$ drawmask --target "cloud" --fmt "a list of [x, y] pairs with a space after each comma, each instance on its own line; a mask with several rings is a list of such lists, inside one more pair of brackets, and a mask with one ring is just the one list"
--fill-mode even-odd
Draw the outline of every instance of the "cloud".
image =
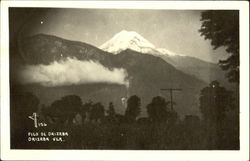
[[22, 68], [19, 74], [20, 83], [25, 84], [31, 84], [36, 83], [48, 87], [61, 86], [74, 85], [94, 83], [108, 83], [124, 85], [128, 86], [128, 75], [126, 70], [122, 68], [117, 68], [109, 69], [105, 67], [98, 62], [90, 61], [81, 61], [77, 59], [73, 58], [66, 58], [65, 60], [55, 61], [48, 65], [27, 65]]

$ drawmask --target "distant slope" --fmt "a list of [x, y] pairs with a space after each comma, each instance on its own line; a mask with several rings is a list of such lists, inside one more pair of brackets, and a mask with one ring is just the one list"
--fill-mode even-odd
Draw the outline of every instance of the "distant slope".
[[142, 54], [148, 54], [159, 57], [163, 59], [167, 62], [172, 65], [176, 68], [188, 74], [193, 75], [199, 79], [204, 80], [207, 84], [214, 80], [218, 80], [221, 84], [230, 88], [233, 86], [230, 84], [225, 76], [225, 72], [219, 67], [219, 65], [204, 61], [194, 57], [186, 56], [169, 51], [168, 49], [155, 47], [152, 43], [147, 40], [142, 36], [134, 31], [126, 31], [124, 30], [114, 35], [111, 39], [110, 39], [98, 48], [110, 52], [114, 54], [119, 54], [126, 49], [130, 49], [138, 52]]
[[226, 78], [226, 72], [221, 69], [218, 64], [216, 64], [204, 61], [197, 58], [192, 57], [188, 56], [180, 56], [176, 55], [174, 56], [159, 56], [163, 59], [174, 66], [178, 69], [188, 74], [193, 75], [199, 79], [203, 80], [204, 82], [209, 83], [214, 80], [216, 80], [220, 82], [223, 85], [229, 88], [233, 88], [233, 84], [229, 83], [227, 79]]
[[39, 97], [42, 103], [49, 104], [53, 101], [67, 94], [76, 94], [80, 96], [84, 102], [90, 100], [102, 102], [106, 107], [110, 101], [112, 101], [117, 111], [123, 113], [125, 109], [121, 102], [121, 98], [130, 95], [138, 95], [142, 101], [142, 114], [146, 115], [146, 110], [145, 106], [150, 102], [153, 97], [160, 95], [164, 97], [168, 100], [170, 99], [168, 92], [164, 92], [159, 89], [164, 88], [182, 88], [183, 91], [174, 93], [174, 100], [176, 104], [175, 108], [181, 116], [188, 114], [199, 114], [199, 104], [198, 100], [201, 89], [206, 86], [206, 83], [177, 69], [172, 65], [160, 58], [152, 55], [139, 53], [132, 50], [125, 50], [116, 55], [105, 52], [89, 44], [62, 39], [58, 37], [47, 35], [36, 35], [26, 39], [22, 48], [22, 53], [25, 64], [48, 64], [51, 62], [56, 61], [70, 57], [75, 57], [80, 60], [94, 60], [98, 61], [108, 68], [121, 67], [127, 70], [129, 75], [130, 85], [128, 91], [125, 86], [101, 83], [91, 84], [86, 84], [69, 86], [49, 87], [44, 87], [36, 84], [23, 86], [24, 89], [32, 92]]
[[43, 34], [39, 34], [31, 37], [28, 37], [23, 41], [21, 49], [21, 54], [23, 58], [25, 63], [30, 64], [48, 64], [54, 61], [56, 61], [67, 58], [68, 57], [74, 57], [80, 60], [94, 60], [108, 64], [112, 62], [108, 62], [109, 59], [104, 59], [107, 57], [112, 56], [112, 54], [103, 51], [89, 44], [81, 42], [76, 41], [72, 41], [60, 38], [55, 36]]
[[160, 95], [164, 97], [168, 100], [170, 100], [169, 92], [159, 90], [165, 88], [182, 88], [184, 91], [174, 93], [174, 100], [177, 104], [176, 109], [181, 115], [190, 113], [193, 114], [199, 114], [199, 105], [198, 100], [200, 91], [206, 84], [202, 81], [193, 76], [191, 76], [180, 71], [170, 64], [166, 63], [165, 61], [160, 58], [146, 54], [142, 54], [128, 49], [115, 56], [117, 65], [126, 68], [128, 71], [132, 81], [131, 85], [130, 94], [136, 94], [143, 98], [146, 104], [149, 103], [154, 96]]

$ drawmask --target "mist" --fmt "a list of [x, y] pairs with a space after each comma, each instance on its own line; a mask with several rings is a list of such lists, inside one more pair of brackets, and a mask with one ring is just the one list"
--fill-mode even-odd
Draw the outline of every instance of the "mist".
[[100, 83], [106, 83], [124, 85], [128, 87], [129, 83], [127, 79], [128, 78], [128, 74], [126, 70], [122, 68], [116, 68], [110, 69], [105, 67], [98, 62], [92, 61], [81, 61], [75, 58], [66, 58], [65, 60], [55, 61], [48, 65], [27, 65], [22, 68], [19, 74], [19, 80], [21, 84], [39, 84], [43, 86], [49, 87], [60, 86], [77, 85], [81, 84]]

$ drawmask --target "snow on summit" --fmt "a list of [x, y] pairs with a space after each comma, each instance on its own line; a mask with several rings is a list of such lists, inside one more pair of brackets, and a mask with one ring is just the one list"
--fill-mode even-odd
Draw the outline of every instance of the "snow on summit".
[[99, 47], [99, 48], [103, 50], [114, 54], [118, 54], [122, 51], [128, 49], [129, 49], [142, 53], [144, 53], [156, 55], [164, 55], [173, 56], [178, 55], [166, 49], [162, 48], [156, 48], [154, 45], [139, 34], [137, 32], [131, 31], [122, 30], [122, 31], [116, 34], [109, 40]]
[[101, 49], [112, 53], [117, 54], [123, 50], [127, 49], [131, 49], [140, 52], [145, 53], [149, 51], [154, 49], [155, 47], [154, 45], [137, 33], [133, 31], [128, 31], [124, 30], [116, 34], [108, 41], [99, 47], [101, 48]]

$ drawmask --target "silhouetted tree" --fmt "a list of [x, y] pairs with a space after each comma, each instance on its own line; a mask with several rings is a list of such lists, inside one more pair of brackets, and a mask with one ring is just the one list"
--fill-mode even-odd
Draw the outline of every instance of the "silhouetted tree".
[[68, 95], [63, 97], [59, 100], [54, 101], [51, 105], [48, 110], [50, 111], [50, 115], [59, 117], [62, 122], [69, 121], [71, 124], [72, 122], [72, 121], [75, 116], [80, 110], [82, 106], [82, 102], [80, 97], [75, 95]]
[[115, 111], [114, 106], [112, 102], [109, 103], [108, 111], [107, 109], [108, 116], [112, 116], [112, 118], [115, 114]]
[[227, 76], [230, 82], [235, 82], [239, 83], [239, 11], [225, 10], [208, 10], [210, 11], [206, 11], [202, 12], [201, 17], [202, 24], [201, 29], [198, 31], [202, 33], [200, 34], [206, 38], [204, 39], [210, 39], [211, 41], [212, 46], [216, 49], [223, 46], [226, 47], [226, 51], [230, 54], [232, 54], [225, 60], [220, 60], [219, 63], [222, 69], [224, 70], [228, 70]]
[[94, 103], [90, 109], [90, 120], [94, 120], [97, 121], [103, 118], [104, 116], [104, 106], [100, 103], [96, 103], [95, 105]]
[[110, 123], [114, 123], [116, 120], [116, 115], [113, 103], [111, 102], [110, 102], [108, 107], [107, 114], [107, 121]]
[[[223, 145], [222, 138], [224, 134], [224, 130], [225, 126], [224, 125], [226, 117], [226, 110], [233, 108], [233, 104], [234, 98], [233, 100], [232, 92], [227, 90], [223, 87], [221, 87], [217, 81], [212, 81], [209, 86], [201, 90], [200, 103], [200, 107], [202, 115], [206, 125], [207, 125], [209, 133], [210, 133], [209, 137], [213, 137], [208, 141], [212, 144], [216, 144], [210, 146], [216, 146], [216, 148], [221, 148]], [[213, 139], [214, 143], [210, 140]]]
[[168, 112], [168, 118], [167, 118], [170, 125], [172, 125], [176, 124], [176, 123], [178, 119], [178, 113], [176, 111], [172, 110]]
[[227, 108], [232, 108], [233, 104], [232, 102], [233, 102], [232, 92], [227, 90], [223, 87], [220, 86], [219, 82], [215, 81], [212, 81], [209, 85], [209, 87], [205, 87], [205, 88], [201, 90], [200, 102], [200, 106], [201, 112], [202, 113], [205, 120], [213, 121], [217, 121], [221, 120], [225, 117], [225, 113]]
[[89, 119], [91, 118], [87, 118], [87, 114], [89, 113], [92, 106], [93, 106], [93, 103], [90, 99], [89, 101], [83, 104], [81, 109], [80, 112], [82, 118], [82, 122], [83, 124], [86, 118]]
[[150, 119], [154, 122], [158, 122], [165, 121], [167, 120], [168, 112], [169, 112], [168, 105], [169, 103], [165, 101], [165, 99], [163, 97], [157, 96], [153, 98], [151, 103], [147, 105], [147, 112], [148, 114]]
[[139, 97], [135, 95], [134, 95], [130, 97], [127, 102], [127, 108], [125, 112], [125, 116], [127, 120], [127, 121], [132, 122], [136, 121], [137, 116], [140, 114], [140, 110], [141, 102]]

